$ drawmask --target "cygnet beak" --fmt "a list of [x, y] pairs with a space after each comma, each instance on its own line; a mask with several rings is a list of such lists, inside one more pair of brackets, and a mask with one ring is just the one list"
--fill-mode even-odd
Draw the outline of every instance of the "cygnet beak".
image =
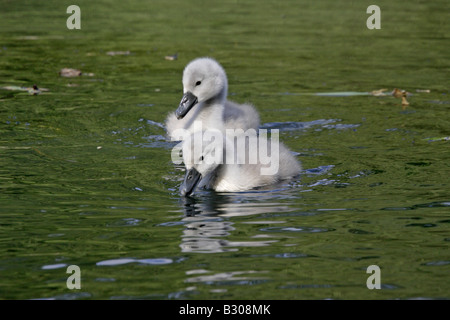
[[192, 169], [186, 171], [186, 174], [183, 182], [180, 187], [180, 194], [183, 196], [189, 196], [195, 189], [197, 185], [200, 181], [202, 177], [200, 173], [194, 168], [190, 168]]
[[182, 119], [198, 101], [197, 97], [189, 91], [184, 94], [178, 107], [175, 113], [177, 118], [178, 119]]

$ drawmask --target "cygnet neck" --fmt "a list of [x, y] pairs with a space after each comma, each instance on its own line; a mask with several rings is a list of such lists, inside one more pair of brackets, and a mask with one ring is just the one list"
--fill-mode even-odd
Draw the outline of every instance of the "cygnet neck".
[[213, 129], [217, 129], [222, 131], [224, 127], [223, 115], [224, 109], [224, 101], [216, 99], [211, 99], [201, 103], [199, 106], [200, 115], [199, 113], [197, 120], [202, 121], [203, 128], [204, 130]]

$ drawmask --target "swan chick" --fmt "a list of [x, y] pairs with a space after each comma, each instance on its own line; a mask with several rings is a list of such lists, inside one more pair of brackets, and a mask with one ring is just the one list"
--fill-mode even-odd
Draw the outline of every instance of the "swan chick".
[[273, 133], [270, 139], [263, 135], [257, 135], [255, 131], [248, 130], [244, 133], [223, 135], [219, 130], [196, 131], [183, 141], [182, 150], [186, 171], [184, 180], [180, 187], [180, 195], [187, 196], [191, 194], [197, 189], [201, 187], [221, 192], [229, 192], [244, 191], [259, 187], [273, 184], [288, 179], [294, 178], [300, 174], [301, 166], [287, 147], [278, 140], [278, 135]]
[[194, 121], [201, 121], [204, 130], [213, 129], [224, 130], [228, 128], [240, 128], [246, 130], [250, 128], [257, 129], [260, 124], [259, 114], [253, 106], [248, 104], [240, 104], [227, 100], [228, 88], [228, 80], [224, 68], [215, 60], [208, 57], [194, 59], [185, 67], [182, 78], [183, 88], [183, 96], [176, 111], [169, 114], [166, 121], [166, 126], [169, 136], [174, 140], [184, 140], [174, 134], [177, 129], [184, 129], [191, 133], [195, 131], [193, 125]]

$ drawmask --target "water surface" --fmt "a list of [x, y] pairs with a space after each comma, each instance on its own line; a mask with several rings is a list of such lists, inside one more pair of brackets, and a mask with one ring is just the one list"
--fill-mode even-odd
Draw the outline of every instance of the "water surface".
[[[292, 1], [228, 1], [201, 6], [179, 0], [171, 6], [164, 2], [78, 1], [82, 14], [82, 30], [67, 30], [65, 2], [47, 1], [35, 6], [29, 1], [2, 2], [0, 19], [0, 112], [0, 299], [384, 299], [449, 298], [449, 173], [449, 74], [447, 1], [403, 4], [382, 1], [382, 30], [369, 30], [365, 27], [367, 3], [339, 5], [331, 0], [315, 4]], [[199, 192], [192, 198], [182, 198], [177, 191], [183, 177], [182, 168], [171, 163], [170, 151], [174, 144], [165, 138], [164, 121], [168, 112], [174, 110], [182, 96], [181, 75], [186, 62], [204, 54], [217, 58], [228, 72], [231, 100], [252, 103], [259, 109], [264, 129], [280, 129], [280, 139], [294, 151], [303, 168], [299, 179], [268, 188], [236, 193]], [[408, 108], [392, 96], [375, 97], [366, 93], [381, 89], [401, 88], [410, 92]], [[81, 290], [68, 290], [66, 269], [72, 264], [81, 268]], [[381, 290], [369, 290], [366, 285], [370, 264], [381, 268]], [[61, 68], [78, 68], [85, 74], [71, 79], [59, 76]], [[35, 96], [16, 88], [34, 86], [49, 89]], [[178, 60], [165, 60], [165, 56], [177, 53]]]

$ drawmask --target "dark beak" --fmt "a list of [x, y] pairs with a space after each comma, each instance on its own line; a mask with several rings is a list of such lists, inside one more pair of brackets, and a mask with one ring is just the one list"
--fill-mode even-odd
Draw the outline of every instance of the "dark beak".
[[200, 173], [194, 168], [193, 168], [187, 171], [183, 182], [180, 187], [180, 194], [183, 196], [189, 196], [195, 189], [197, 185], [200, 181], [202, 177]]
[[177, 118], [178, 119], [182, 119], [198, 101], [197, 97], [189, 91], [184, 94], [178, 107], [175, 113]]

